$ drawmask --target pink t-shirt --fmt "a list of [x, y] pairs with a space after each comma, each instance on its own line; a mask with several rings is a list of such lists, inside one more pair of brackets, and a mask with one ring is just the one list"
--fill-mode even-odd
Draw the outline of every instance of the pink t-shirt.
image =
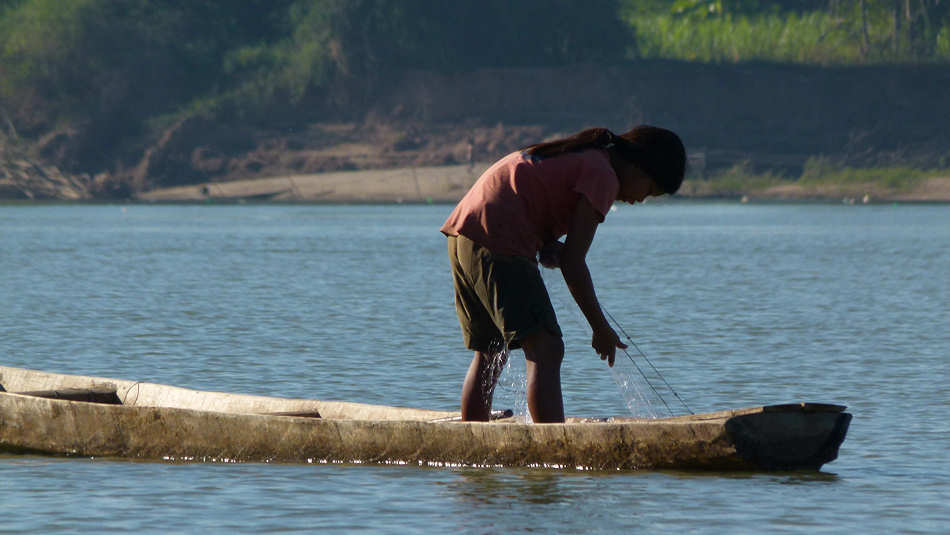
[[619, 180], [610, 163], [606, 151], [602, 149], [589, 149], [546, 158], [533, 158], [518, 152], [511, 153], [497, 162], [484, 173], [461, 200], [440, 230], [448, 236], [462, 235], [498, 254], [534, 257], [544, 243], [559, 238], [567, 233], [580, 196], [586, 197], [603, 220], [619, 192]]

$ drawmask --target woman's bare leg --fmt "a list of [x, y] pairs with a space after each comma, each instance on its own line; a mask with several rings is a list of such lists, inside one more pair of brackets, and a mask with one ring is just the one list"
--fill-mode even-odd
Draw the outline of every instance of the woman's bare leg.
[[527, 403], [533, 421], [537, 423], [551, 423], [564, 422], [564, 415], [560, 376], [560, 368], [564, 353], [564, 346], [561, 337], [552, 334], [545, 330], [539, 330], [525, 338], [522, 342], [526, 360], [527, 390]]
[[463, 384], [461, 399], [461, 412], [463, 421], [489, 421], [491, 410], [494, 389], [499, 376], [507, 361], [507, 352], [500, 352], [492, 354], [476, 351]]

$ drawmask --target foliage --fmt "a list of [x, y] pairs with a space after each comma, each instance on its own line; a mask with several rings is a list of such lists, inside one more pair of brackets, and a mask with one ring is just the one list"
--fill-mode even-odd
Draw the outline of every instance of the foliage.
[[671, 7], [667, 11], [679, 16], [702, 19], [726, 15], [755, 15], [794, 12], [810, 12], [824, 9], [829, 5], [828, 0], [686, 0], [673, 0]]
[[812, 157], [807, 160], [798, 183], [805, 186], [822, 184], [851, 185], [875, 185], [894, 190], [908, 190], [926, 178], [937, 176], [945, 176], [950, 174], [950, 170], [944, 169], [920, 169], [905, 167], [856, 168], [840, 165], [826, 157]]
[[403, 69], [426, 69], [449, 71], [496, 67], [559, 65], [580, 62], [606, 62], [622, 60], [630, 35], [616, 16], [617, 5], [613, 0], [599, 0], [582, 4], [569, 0], [491, 0], [439, 3], [428, 0], [297, 0], [291, 9], [292, 39], [279, 47], [280, 52], [271, 58], [285, 70], [298, 93], [309, 83], [319, 85], [332, 73], [354, 78], [371, 79]]
[[223, 106], [240, 112], [317, 97], [334, 80], [344, 80], [350, 90], [377, 86], [395, 71], [406, 69], [465, 70], [486, 67], [528, 66], [621, 61], [632, 36], [618, 18], [616, 0], [596, 0], [584, 4], [568, 0], [474, 0], [445, 3], [429, 0], [210, 0], [195, 2], [168, 0], [0, 0], [0, 99], [21, 112], [16, 121], [32, 123], [40, 129], [58, 121], [81, 122], [121, 116], [128, 123], [179, 110], [212, 109]]
[[750, 190], [759, 190], [787, 182], [784, 178], [769, 171], [758, 173], [754, 171], [750, 162], [746, 161], [740, 161], [731, 167], [715, 174], [706, 181], [696, 183], [701, 189], [696, 193], [709, 194], [713, 191], [720, 195], [735, 195]]
[[636, 32], [640, 57], [682, 59], [692, 61], [732, 62], [754, 60], [822, 64], [849, 64], [950, 61], [950, 2], [938, 0], [909, 1], [905, 0], [798, 0], [679, 0], [669, 3], [626, 0], [621, 7], [621, 16]]
[[222, 83], [220, 57], [237, 40], [254, 40], [264, 38], [262, 9], [273, 2], [250, 0], [237, 7], [224, 0], [184, 3], [173, 0], [129, 0], [122, 2], [103, 0], [29, 0], [16, 3], [0, 21], [0, 55], [5, 75], [0, 83], [0, 96], [15, 103], [38, 98], [42, 109], [29, 109], [29, 113], [50, 114], [49, 119], [85, 121], [94, 117], [134, 119], [180, 102]]
[[[950, 0], [667, 0], [454, 0], [198, 0], [0, 0], [0, 106], [6, 122], [24, 138], [36, 138], [63, 123], [80, 129], [84, 138], [95, 139], [99, 147], [139, 142], [184, 115], [215, 114], [243, 121], [279, 121], [279, 116], [328, 113], [345, 105], [357, 110], [401, 71], [419, 69], [449, 72], [488, 68], [566, 65], [579, 62], [609, 64], [640, 57], [719, 62], [762, 60], [820, 64], [943, 61], [950, 59]], [[79, 148], [92, 167], [114, 165], [115, 155]]]
[[762, 192], [776, 186], [789, 185], [799, 186], [803, 191], [820, 192], [837, 191], [854, 195], [864, 192], [893, 193], [909, 191], [928, 178], [950, 176], [950, 169], [926, 169], [896, 166], [869, 168], [856, 168], [843, 165], [828, 157], [818, 156], [807, 159], [801, 174], [798, 178], [785, 178], [770, 172], [755, 172], [747, 162], [741, 162], [706, 179], [690, 179], [683, 184], [682, 194], [689, 196], [718, 196], [731, 197]]
[[697, 22], [668, 15], [660, 16], [648, 21], [632, 21], [639, 37], [638, 47], [644, 57], [661, 57], [708, 62], [733, 62], [755, 60], [767, 60], [783, 62], [807, 63], [858, 62], [861, 55], [845, 31], [837, 31], [827, 14], [812, 13], [803, 15], [790, 14], [784, 17], [777, 15], [766, 15], [753, 20], [746, 17], [720, 17]]

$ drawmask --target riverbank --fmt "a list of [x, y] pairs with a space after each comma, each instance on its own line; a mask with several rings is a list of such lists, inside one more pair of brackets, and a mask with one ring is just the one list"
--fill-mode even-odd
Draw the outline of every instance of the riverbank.
[[[84, 199], [121, 200], [164, 195], [167, 188], [197, 188], [229, 182], [357, 171], [380, 173], [392, 169], [417, 169], [416, 177], [395, 178], [384, 192], [344, 192], [344, 185], [324, 187], [326, 177], [312, 180], [317, 191], [302, 194], [266, 189], [260, 195], [305, 200], [327, 200], [456, 196], [439, 185], [432, 194], [417, 191], [418, 170], [493, 161], [517, 147], [562, 136], [596, 124], [621, 130], [638, 123], [659, 124], [680, 133], [694, 161], [695, 176], [709, 179], [742, 163], [755, 173], [774, 173], [783, 186], [806, 174], [809, 162], [827, 163], [850, 169], [929, 169], [950, 167], [948, 133], [938, 118], [947, 115], [948, 104], [940, 90], [947, 71], [933, 66], [841, 68], [762, 64], [715, 65], [665, 61], [639, 61], [611, 66], [579, 65], [561, 68], [488, 69], [448, 74], [424, 71], [404, 72], [360, 107], [316, 121], [307, 114], [273, 125], [238, 116], [195, 112], [159, 126], [144, 138], [128, 138], [126, 157], [113, 156], [108, 166], [80, 165], [78, 155], [111, 154], [115, 147], [95, 144], [102, 139], [81, 129], [65, 127], [31, 141], [0, 140], [0, 165], [21, 178], [8, 182], [4, 198], [69, 199], [74, 196], [39, 173], [23, 175], [19, 166], [3, 164], [3, 152], [25, 154], [43, 166], [56, 167], [85, 188], [76, 190]], [[782, 190], [768, 196], [838, 196], [838, 191], [827, 192], [810, 187], [803, 192]], [[741, 183], [734, 196], [762, 194], [757, 186]], [[244, 197], [239, 184], [221, 195]], [[927, 191], [912, 196], [932, 199]], [[722, 192], [694, 194], [722, 196]]]
[[[383, 203], [420, 202], [457, 202], [489, 164], [481, 163], [472, 166], [462, 165], [415, 167], [381, 170], [351, 171], [289, 175], [266, 178], [206, 183], [153, 190], [137, 195], [134, 200], [150, 202], [209, 202], [262, 201], [301, 202], [379, 202]], [[757, 201], [912, 202], [950, 202], [950, 176], [933, 176], [891, 186], [876, 181], [839, 183], [812, 179], [804, 183], [793, 181], [763, 184], [749, 180], [740, 186], [730, 186], [718, 180], [687, 179], [678, 197], [695, 199], [730, 198]]]
[[476, 166], [460, 165], [400, 168], [384, 170], [346, 171], [322, 173], [289, 175], [265, 178], [206, 183], [153, 190], [137, 195], [135, 200], [155, 202], [184, 202], [258, 200], [294, 202], [454, 202], [461, 198], [488, 165], [481, 164]]

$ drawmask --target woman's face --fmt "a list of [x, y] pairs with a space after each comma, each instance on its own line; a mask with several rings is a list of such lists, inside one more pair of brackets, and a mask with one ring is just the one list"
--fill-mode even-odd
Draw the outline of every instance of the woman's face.
[[664, 193], [654, 180], [634, 164], [623, 165], [618, 176], [620, 180], [620, 190], [618, 194], [617, 200], [631, 204], [642, 202], [648, 197], [664, 195]]

